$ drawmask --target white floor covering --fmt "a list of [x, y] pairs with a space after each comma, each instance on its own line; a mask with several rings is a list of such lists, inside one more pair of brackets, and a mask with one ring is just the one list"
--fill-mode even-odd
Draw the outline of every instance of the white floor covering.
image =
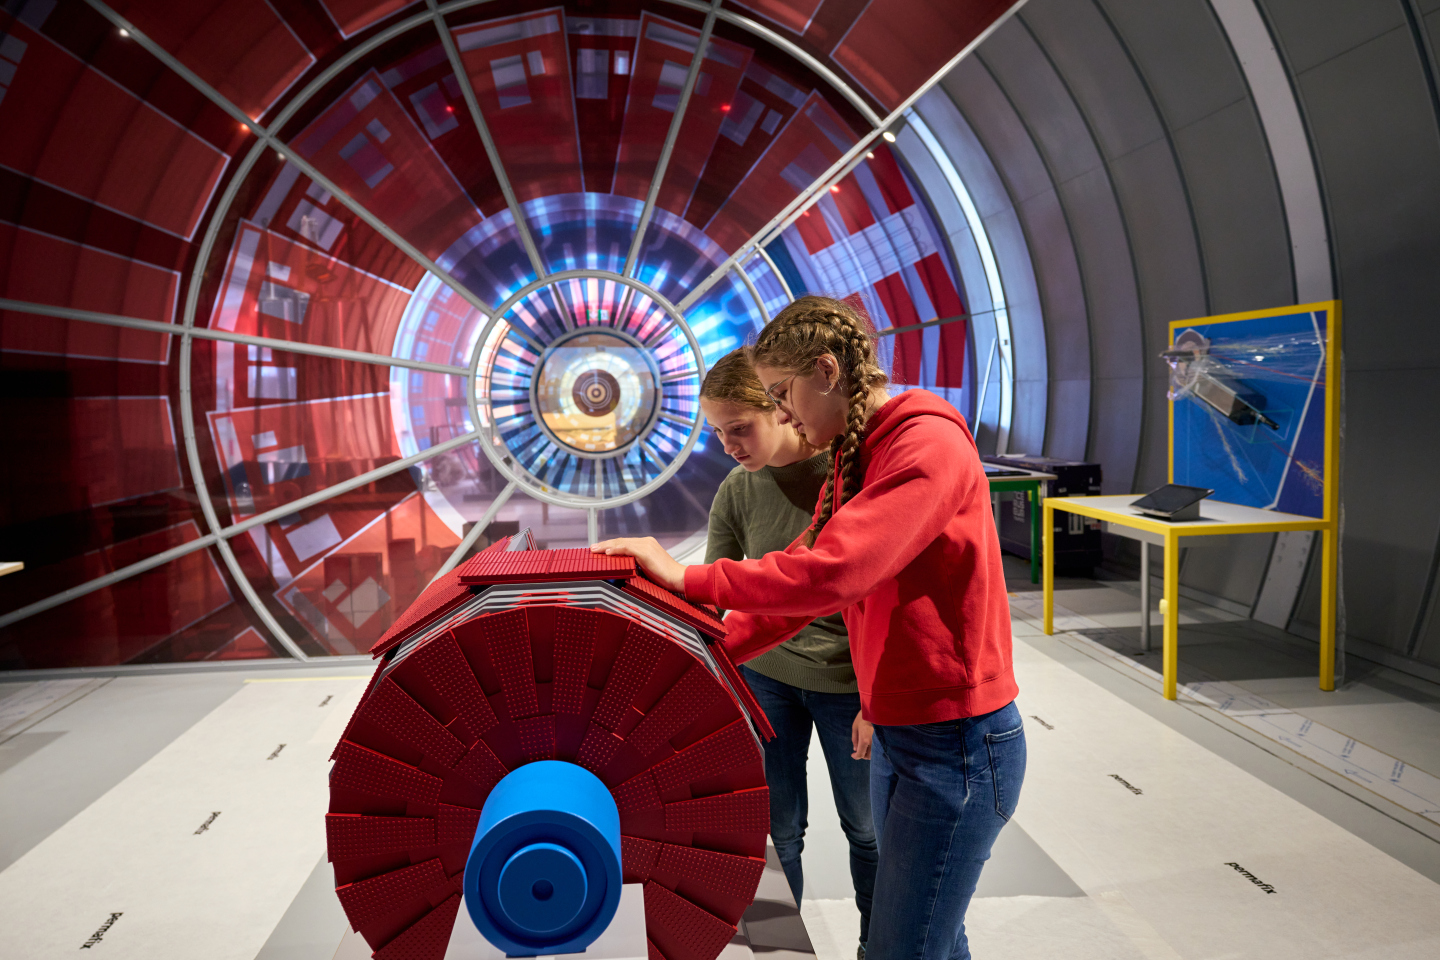
[[[1033, 629], [1020, 621], [1014, 650], [1022, 713], [1026, 716], [1030, 766], [1015, 821], [1084, 892], [1085, 897], [985, 896], [985, 877], [966, 919], [974, 957], [1016, 960], [1051, 958], [1295, 958], [1434, 958], [1440, 955], [1440, 886], [1024, 642]], [[807, 892], [802, 909], [820, 960], [851, 960], [860, 922], [852, 899], [833, 896], [837, 862], [830, 853], [807, 854]], [[829, 791], [811, 769], [812, 843], [827, 851], [844, 844], [822, 810]], [[986, 872], [1004, 869], [1004, 835]]]
[[323, 853], [328, 758], [364, 688], [365, 678], [308, 678], [250, 682], [69, 822], [42, 841], [0, 875], [0, 954], [16, 960], [74, 956], [77, 949], [93, 949], [117, 960], [204, 957], [208, 960], [250, 960], [256, 955]]
[[[1001, 837], [967, 919], [976, 960], [1200, 959], [1440, 958], [1440, 886], [1032, 645], [1034, 623], [1016, 620], [1015, 660], [1029, 747], [1029, 769], [1019, 812]], [[294, 676], [250, 683], [0, 873], [0, 956], [7, 960], [70, 956], [83, 947], [126, 959], [256, 958], [323, 856], [327, 758], [364, 686], [364, 677]], [[800, 907], [818, 960], [852, 960], [859, 931], [845, 849], [820, 752], [815, 748], [809, 773], [811, 812], [806, 854], [806, 898]], [[25, 723], [82, 690], [53, 687], [12, 707], [12, 723]], [[1229, 712], [1258, 709], [1256, 716], [1296, 716], [1269, 702], [1241, 707], [1238, 693]], [[1193, 691], [1222, 707], [1232, 692], [1218, 687]], [[334, 939], [315, 959], [334, 957]]]

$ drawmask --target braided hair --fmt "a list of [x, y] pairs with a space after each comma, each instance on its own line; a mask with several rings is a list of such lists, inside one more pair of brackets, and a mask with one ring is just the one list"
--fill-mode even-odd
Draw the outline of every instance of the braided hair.
[[756, 343], [747, 350], [752, 363], [806, 375], [813, 372], [818, 358], [828, 353], [834, 357], [840, 368], [839, 386], [848, 393], [846, 430], [832, 441], [831, 452], [837, 468], [827, 483], [819, 511], [805, 538], [810, 547], [835, 511], [858, 492], [863, 477], [858, 457], [866, 420], [866, 403], [872, 389], [889, 381], [878, 361], [873, 328], [857, 304], [828, 297], [809, 295], [799, 298], [782, 310], [761, 332]]

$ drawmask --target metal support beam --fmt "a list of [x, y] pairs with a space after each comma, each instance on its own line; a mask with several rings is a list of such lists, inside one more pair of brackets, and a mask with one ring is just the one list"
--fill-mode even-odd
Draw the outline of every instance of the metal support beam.
[[706, 16], [690, 66], [666, 138], [664, 142], [622, 274], [627, 277], [633, 277], [644, 238], [654, 211], [657, 198], [667, 171], [669, 161], [678, 138], [686, 111], [703, 63], [721, 0], [713, 0], [707, 10]]
[[784, 276], [768, 253], [765, 245], [756, 245], [755, 251], [767, 264], [781, 286], [787, 300], [792, 302], [796, 299]]
[[327, 346], [237, 333], [207, 328], [185, 328], [180, 325], [4, 298], [0, 298], [0, 309], [19, 311], [36, 315], [139, 330], [181, 337], [188, 335], [195, 338], [257, 346], [287, 352], [376, 365], [400, 367], [461, 377], [469, 376], [466, 368]]
[[770, 322], [771, 318], [765, 306], [757, 287], [749, 276], [743, 264], [737, 264], [735, 269], [754, 301], [760, 313], [762, 320], [762, 327]]
[[454, 568], [474, 546], [476, 542], [493, 520], [500, 510], [508, 501], [519, 484], [511, 480], [492, 502], [481, 519], [475, 522], [470, 531], [464, 537], [430, 582], [432, 584]]
[[958, 63], [1012, 16], [1026, 0], [1018, 1], [906, 98], [872, 130], [841, 156], [826, 172], [788, 204], [699, 284], [677, 305], [683, 313], [727, 273], [734, 264], [747, 258], [754, 249], [775, 236], [818, 200], [822, 192], [845, 175], [864, 158], [864, 154], [875, 140], [899, 122], [907, 110]]

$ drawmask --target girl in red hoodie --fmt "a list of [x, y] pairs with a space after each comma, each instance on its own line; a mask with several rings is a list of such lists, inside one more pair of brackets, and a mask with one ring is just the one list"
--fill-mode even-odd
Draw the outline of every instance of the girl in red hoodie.
[[776, 647], [815, 617], [841, 611], [848, 629], [863, 710], [888, 761], [889, 775], [872, 784], [880, 848], [867, 960], [969, 960], [963, 917], [995, 838], [1017, 805], [1027, 757], [1012, 668], [1009, 608], [987, 481], [966, 422], [947, 402], [920, 389], [889, 397], [869, 326], [848, 303], [809, 295], [794, 302], [765, 327], [751, 353], [756, 372], [780, 411], [813, 445], [831, 444], [835, 465], [810, 528], [786, 550], [752, 560], [681, 566], [651, 538], [606, 541], [593, 550], [634, 555], [653, 579], [688, 598], [730, 610], [725, 648], [740, 662]]

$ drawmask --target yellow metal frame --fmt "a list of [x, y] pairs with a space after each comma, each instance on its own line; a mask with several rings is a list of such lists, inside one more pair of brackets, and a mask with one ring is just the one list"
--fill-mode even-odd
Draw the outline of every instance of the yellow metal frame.
[[[1060, 510], [1160, 535], [1164, 543], [1163, 584], [1163, 696], [1176, 700], [1178, 667], [1179, 549], [1183, 537], [1312, 530], [1322, 532], [1319, 685], [1322, 690], [1334, 691], [1338, 560], [1340, 379], [1339, 360], [1341, 305], [1339, 300], [1171, 322], [1169, 326], [1172, 344], [1178, 330], [1195, 325], [1207, 325], [1321, 310], [1327, 311], [1325, 368], [1326, 372], [1323, 518], [1253, 523], [1214, 522], [1195, 527], [1181, 526], [1097, 507], [1086, 502], [1094, 498], [1046, 498], [1043, 502], [1043, 632], [1053, 635], [1054, 587], [1054, 511]], [[1168, 411], [1168, 479], [1174, 483], [1174, 404], [1171, 400]]]

